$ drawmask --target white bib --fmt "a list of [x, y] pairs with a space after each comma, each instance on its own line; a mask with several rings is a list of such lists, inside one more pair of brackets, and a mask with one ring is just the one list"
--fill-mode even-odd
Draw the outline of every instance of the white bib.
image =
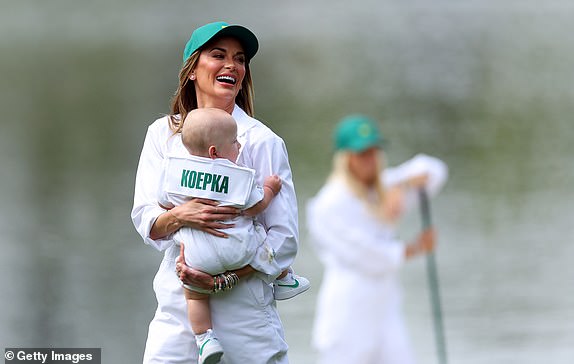
[[230, 204], [242, 206], [247, 204], [253, 186], [255, 171], [249, 168], [237, 166], [225, 159], [210, 159], [191, 155], [186, 157], [176, 156], [168, 156], [164, 184], [166, 193], [210, 199], [219, 201], [223, 204]]

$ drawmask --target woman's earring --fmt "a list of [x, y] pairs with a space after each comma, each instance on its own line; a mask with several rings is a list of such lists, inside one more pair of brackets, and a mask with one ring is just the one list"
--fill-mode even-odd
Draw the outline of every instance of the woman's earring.
[[192, 81], [195, 80], [196, 77], [195, 74], [191, 74], [190, 78]]

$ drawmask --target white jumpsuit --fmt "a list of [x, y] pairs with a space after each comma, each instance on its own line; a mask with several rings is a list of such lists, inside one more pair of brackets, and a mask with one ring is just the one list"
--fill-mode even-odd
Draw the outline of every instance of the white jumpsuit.
[[[184, 155], [188, 153], [182, 145], [180, 134], [173, 136], [166, 117], [157, 120], [148, 128], [137, 171], [132, 218], [135, 227], [146, 243], [165, 253], [153, 283], [158, 305], [155, 315], [150, 324], [143, 362], [147, 364], [188, 364], [197, 362], [197, 348], [186, 313], [186, 304], [181, 285], [175, 273], [175, 259], [179, 253], [179, 246], [174, 243], [171, 236], [158, 240], [150, 239], [149, 232], [157, 217], [165, 211], [158, 206], [159, 173], [164, 156], [173, 153]], [[278, 314], [271, 286], [257, 276], [241, 279], [239, 284], [230, 291], [211, 296], [210, 301], [213, 325], [225, 350], [224, 363], [229, 364], [260, 363], [279, 364], [288, 363], [287, 352], [288, 347], [285, 341], [283, 327]], [[281, 269], [285, 269], [293, 263], [298, 247], [297, 203], [287, 151], [283, 140], [263, 124], [236, 106], [232, 114], [238, 124], [238, 140], [242, 145], [237, 163], [256, 170], [256, 183], [262, 185], [266, 176], [277, 174], [282, 180], [281, 191], [263, 213], [258, 216], [258, 220], [267, 230], [267, 243], [275, 252], [275, 260]]]
[[[383, 223], [368, 211], [364, 203], [355, 196], [342, 180], [330, 180], [307, 205], [308, 228], [316, 251], [325, 269], [318, 297], [313, 333], [313, 344], [318, 352], [319, 364], [357, 363], [368, 364], [412, 364], [413, 359], [401, 313], [401, 302], [398, 272], [405, 260], [405, 245], [395, 237], [395, 229]], [[384, 185], [392, 185], [424, 172], [430, 174], [427, 189], [430, 195], [436, 194], [445, 181], [447, 174], [446, 166], [440, 160], [423, 155], [419, 155], [398, 167], [386, 169], [383, 176]], [[407, 195], [406, 208], [416, 203], [416, 195]]]

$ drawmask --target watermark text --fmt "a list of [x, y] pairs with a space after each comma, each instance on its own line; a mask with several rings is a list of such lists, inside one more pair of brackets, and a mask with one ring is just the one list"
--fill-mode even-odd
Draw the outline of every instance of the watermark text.
[[5, 348], [5, 363], [8, 364], [24, 363], [59, 364], [101, 364], [101, 348]]

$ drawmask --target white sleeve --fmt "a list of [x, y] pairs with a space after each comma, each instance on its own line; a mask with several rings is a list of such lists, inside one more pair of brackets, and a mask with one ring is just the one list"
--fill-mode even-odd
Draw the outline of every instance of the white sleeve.
[[167, 177], [167, 161], [165, 158], [162, 163], [162, 167], [158, 173], [159, 177], [158, 184], [158, 189], [157, 194], [158, 204], [163, 207], [170, 209], [176, 206], [175, 203], [168, 192], [166, 190], [166, 185], [165, 181]]
[[160, 173], [162, 166], [164, 157], [160, 142], [161, 144], [161, 134], [153, 127], [157, 125], [151, 125], [147, 131], [138, 166], [135, 183], [134, 200], [131, 216], [134, 225], [136, 229], [146, 243], [161, 251], [167, 249], [173, 242], [170, 236], [162, 239], [154, 240], [150, 238], [150, 231], [158, 216], [166, 211], [158, 205], [158, 194], [160, 182]]
[[[426, 191], [430, 197], [434, 196], [438, 194], [448, 179], [448, 167], [443, 161], [437, 158], [423, 154], [417, 154], [415, 157], [395, 167], [386, 168], [383, 174], [383, 181], [386, 186], [393, 186], [406, 181], [411, 178], [425, 174], [428, 176], [426, 187]], [[413, 189], [406, 190], [405, 202], [405, 206], [407, 210], [416, 206], [418, 199], [418, 192]]]
[[275, 259], [281, 269], [285, 269], [293, 264], [298, 248], [298, 212], [297, 203], [290, 165], [289, 165], [287, 149], [282, 139], [276, 136], [268, 135], [259, 139], [253, 146], [251, 160], [253, 165], [249, 167], [256, 170], [258, 184], [263, 185], [263, 179], [269, 175], [276, 174], [281, 178], [282, 182], [281, 190], [274, 198], [270, 204], [258, 218], [263, 224], [267, 230], [267, 243], [275, 252]]

